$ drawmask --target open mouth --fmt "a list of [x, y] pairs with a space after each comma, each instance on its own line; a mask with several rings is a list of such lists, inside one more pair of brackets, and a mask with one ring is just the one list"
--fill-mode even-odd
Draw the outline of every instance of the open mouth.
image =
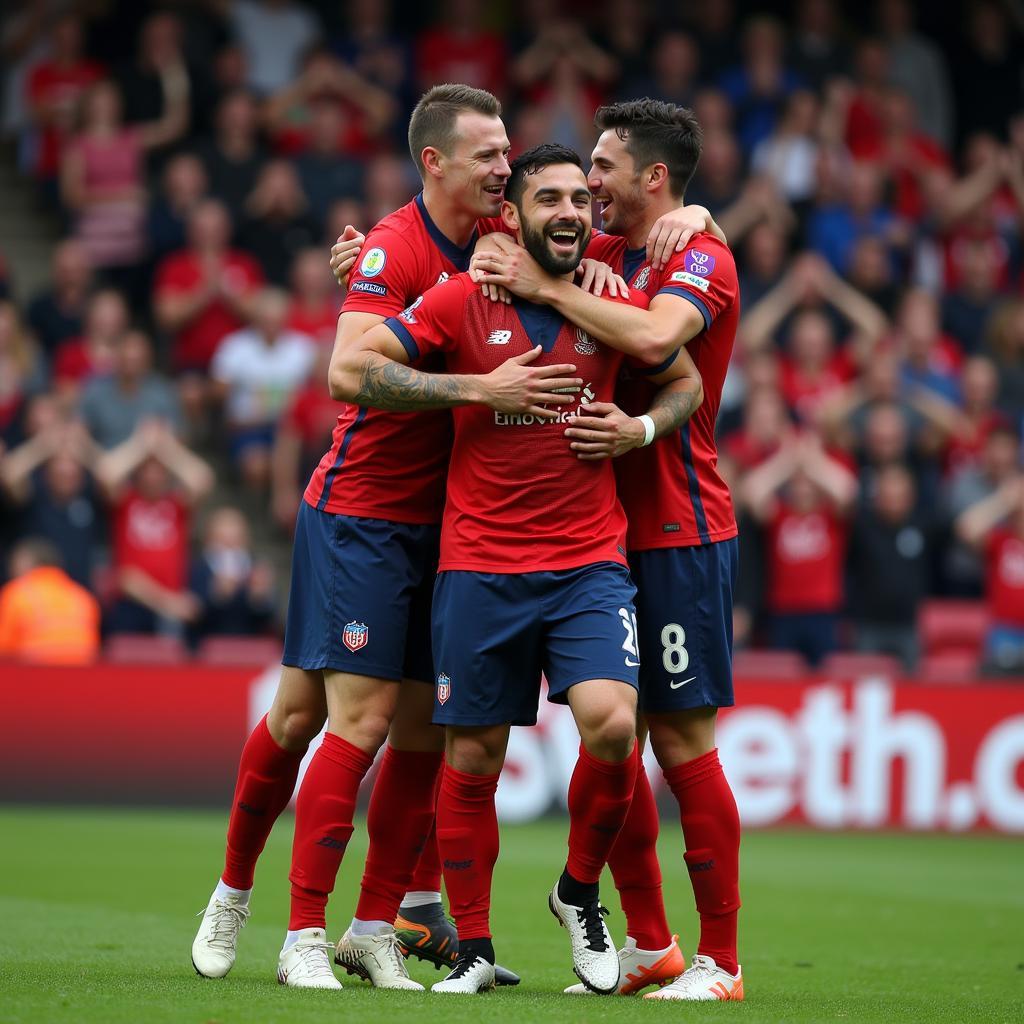
[[546, 231], [546, 237], [556, 251], [563, 254], [569, 254], [574, 252], [581, 235], [581, 229], [577, 227], [562, 226], [551, 228]]
[[613, 201], [610, 197], [601, 195], [595, 195], [594, 199], [603, 218], [607, 213], [608, 209], [613, 205]]
[[504, 184], [496, 184], [494, 185], [490, 185], [484, 186], [484, 192], [493, 197], [498, 199], [502, 199], [504, 195]]

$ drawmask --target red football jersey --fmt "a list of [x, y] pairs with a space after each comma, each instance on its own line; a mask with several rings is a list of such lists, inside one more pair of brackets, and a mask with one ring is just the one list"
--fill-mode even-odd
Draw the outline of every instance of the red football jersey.
[[625, 516], [616, 496], [614, 472], [609, 461], [581, 461], [574, 455], [564, 434], [569, 416], [590, 402], [611, 400], [623, 355], [600, 344], [549, 308], [516, 299], [511, 305], [489, 302], [466, 273], [425, 294], [421, 304], [386, 322], [415, 361], [428, 352], [445, 351], [448, 368], [454, 373], [483, 374], [540, 343], [544, 350], [535, 365], [572, 362], [585, 383], [578, 402], [564, 407], [557, 421], [538, 421], [533, 415], [503, 414], [478, 404], [454, 408], [455, 437], [449, 469], [439, 569], [505, 573], [560, 570], [605, 561], [625, 564]]
[[[715, 425], [739, 319], [738, 283], [734, 259], [728, 247], [710, 234], [700, 233], [683, 252], [674, 254], [661, 272], [649, 265], [644, 250], [627, 250], [623, 237], [596, 235], [586, 255], [607, 262], [627, 279], [631, 290], [645, 293], [650, 300], [659, 294], [677, 295], [693, 303], [703, 316], [706, 328], [688, 343], [687, 349], [703, 379], [704, 401], [693, 417], [677, 432], [615, 461], [620, 496], [629, 519], [629, 550], [700, 545], [732, 538], [738, 532], [728, 487], [718, 473]], [[635, 416], [649, 408], [655, 388], [642, 372], [631, 371], [621, 381], [617, 396], [621, 408]]]
[[132, 567], [140, 569], [165, 588], [177, 591], [184, 589], [187, 575], [189, 544], [189, 509], [177, 495], [169, 494], [158, 499], [148, 499], [131, 489], [114, 506], [113, 541], [113, 562], [116, 569]]
[[1014, 627], [1020, 629], [1024, 628], [1024, 541], [1016, 534], [1005, 528], [1000, 528], [993, 531], [989, 538], [987, 546], [987, 588], [990, 617], [995, 624]]
[[[314, 472], [304, 494], [304, 501], [322, 511], [399, 522], [426, 524], [440, 522], [444, 501], [444, 481], [451, 445], [451, 415], [446, 411], [398, 413], [344, 404], [334, 430], [331, 447]], [[467, 269], [478, 235], [503, 228], [492, 219], [482, 220], [466, 248], [460, 249], [432, 222], [421, 195], [380, 221], [367, 236], [358, 266], [353, 270], [342, 312], [364, 312], [393, 317], [438, 283]], [[421, 364], [421, 369], [440, 369], [439, 361]]]
[[827, 507], [801, 514], [781, 503], [767, 527], [768, 584], [765, 603], [770, 612], [780, 613], [835, 612], [841, 608], [843, 600], [843, 571], [846, 533], [845, 524]]

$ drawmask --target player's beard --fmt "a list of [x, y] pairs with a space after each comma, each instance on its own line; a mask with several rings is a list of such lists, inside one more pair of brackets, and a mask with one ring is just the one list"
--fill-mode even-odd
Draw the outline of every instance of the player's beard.
[[[524, 247], [542, 268], [551, 275], [559, 276], [575, 272], [589, 243], [591, 232], [578, 222], [565, 221], [548, 224], [542, 229], [536, 230], [524, 220], [522, 226]], [[572, 253], [562, 254], [553, 252], [548, 245], [548, 236], [552, 231], [567, 228], [580, 229], [581, 233]]]
[[640, 185], [640, 179], [638, 175], [631, 184], [630, 190], [614, 198], [607, 214], [602, 213], [602, 230], [614, 235], [627, 235], [629, 227], [642, 218], [644, 209], [643, 194]]

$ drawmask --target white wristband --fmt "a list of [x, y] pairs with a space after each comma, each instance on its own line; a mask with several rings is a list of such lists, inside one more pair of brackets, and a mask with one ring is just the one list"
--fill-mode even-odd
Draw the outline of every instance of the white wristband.
[[649, 446], [654, 439], [656, 430], [654, 422], [651, 416], [644, 414], [636, 417], [643, 425], [645, 433], [644, 439], [641, 445], [643, 447]]

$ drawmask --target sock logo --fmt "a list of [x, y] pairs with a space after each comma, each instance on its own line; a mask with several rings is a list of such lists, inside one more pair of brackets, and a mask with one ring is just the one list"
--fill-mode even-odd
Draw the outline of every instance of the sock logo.
[[472, 867], [474, 861], [471, 859], [456, 861], [446, 859], [443, 863], [443, 867], [446, 869], [456, 871], [465, 871]]
[[325, 847], [329, 849], [340, 850], [344, 850], [347, 844], [347, 840], [338, 839], [328, 836], [324, 836], [314, 845]]
[[713, 859], [708, 861], [696, 862], [688, 865], [688, 868], [691, 873], [709, 871], [713, 869], [715, 863]]
[[252, 805], [248, 804], [243, 801], [239, 801], [238, 805], [239, 809], [248, 814], [255, 816], [264, 816], [266, 812], [265, 809], [253, 807]]
[[620, 831], [621, 826], [611, 825], [612, 826], [595, 823], [590, 824], [591, 829], [603, 834], [614, 835]]

